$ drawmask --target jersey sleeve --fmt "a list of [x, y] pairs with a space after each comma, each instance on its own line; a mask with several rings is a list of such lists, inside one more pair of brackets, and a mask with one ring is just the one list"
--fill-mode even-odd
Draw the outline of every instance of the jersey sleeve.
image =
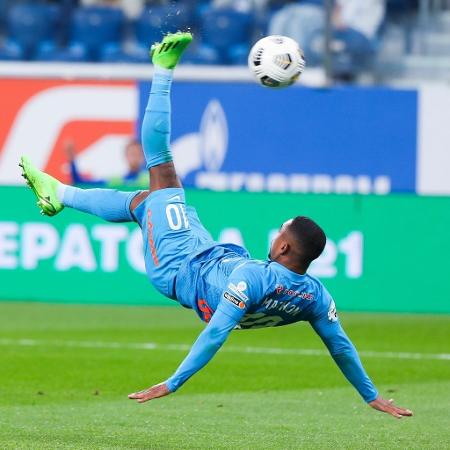
[[217, 309], [233, 318], [234, 318], [238, 323], [250, 307], [259, 303], [264, 298], [267, 284], [266, 275], [263, 263], [250, 260], [237, 267], [230, 275], [228, 279], [226, 288], [223, 293], [222, 297]]
[[344, 331], [337, 317], [335, 303], [329, 294], [325, 291], [326, 302], [323, 311], [316, 313], [310, 321], [313, 328], [325, 344], [334, 360], [346, 378], [355, 388], [366, 402], [371, 402], [377, 398], [378, 393], [374, 385], [364, 369], [357, 352], [354, 346]]
[[207, 364], [224, 343], [232, 329], [239, 323], [229, 315], [220, 311], [216, 311], [208, 324], [196, 340], [187, 356], [178, 368], [176, 372], [166, 382], [168, 388], [171, 392], [175, 391], [193, 375]]
[[232, 329], [236, 327], [252, 303], [258, 301], [264, 290], [262, 274], [260, 267], [254, 267], [251, 263], [247, 268], [245, 263], [242, 267], [238, 267], [231, 273], [221, 297], [219, 304], [210, 321], [193, 345], [189, 353], [172, 377], [168, 379], [166, 383], [170, 391], [174, 392], [192, 376], [207, 364], [224, 343]]

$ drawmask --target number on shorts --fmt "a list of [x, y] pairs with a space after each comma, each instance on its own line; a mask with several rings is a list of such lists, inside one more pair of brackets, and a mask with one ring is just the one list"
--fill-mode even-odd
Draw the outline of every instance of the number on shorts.
[[169, 226], [172, 230], [177, 231], [184, 227], [186, 230], [189, 226], [189, 223], [187, 217], [184, 205], [182, 204], [169, 204], [166, 208], [166, 214]]

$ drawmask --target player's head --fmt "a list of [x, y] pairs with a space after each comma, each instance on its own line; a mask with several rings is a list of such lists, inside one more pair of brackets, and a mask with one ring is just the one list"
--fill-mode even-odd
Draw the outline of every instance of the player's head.
[[310, 218], [302, 216], [298, 216], [283, 223], [278, 233], [272, 242], [269, 254], [270, 259], [290, 268], [295, 268], [302, 272], [306, 271], [312, 261], [319, 257], [325, 247], [326, 241], [326, 235], [320, 226]]
[[142, 148], [140, 142], [135, 139], [131, 139], [127, 144], [125, 148], [125, 155], [128, 165], [130, 172], [136, 172], [142, 169], [144, 162], [144, 156]]

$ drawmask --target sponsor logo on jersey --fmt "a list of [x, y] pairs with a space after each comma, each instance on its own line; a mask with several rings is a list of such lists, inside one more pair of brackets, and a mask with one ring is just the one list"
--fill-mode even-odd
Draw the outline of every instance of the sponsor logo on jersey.
[[306, 292], [301, 292], [287, 288], [282, 285], [277, 285], [276, 290], [277, 295], [286, 295], [292, 297], [297, 297], [306, 300], [314, 300], [314, 298], [313, 294]]
[[226, 291], [225, 290], [224, 297], [226, 299], [236, 306], [241, 309], [244, 309], [245, 307], [245, 302], [239, 299]]
[[332, 300], [331, 300], [328, 312], [328, 319], [332, 322], [336, 322], [338, 319], [338, 317], [335, 302]]
[[245, 302], [248, 300], [248, 296], [243, 292], [247, 289], [247, 285], [245, 281], [241, 281], [236, 284], [230, 283], [229, 282], [227, 289], [229, 290], [236, 296], [240, 299]]

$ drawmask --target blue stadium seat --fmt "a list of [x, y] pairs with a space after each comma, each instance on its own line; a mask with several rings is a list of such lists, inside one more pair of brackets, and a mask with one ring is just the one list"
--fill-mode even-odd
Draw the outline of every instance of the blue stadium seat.
[[105, 62], [120, 62], [149, 63], [149, 49], [152, 43], [160, 41], [164, 35], [170, 32], [175, 32], [179, 30], [185, 30], [192, 27], [193, 20], [192, 7], [183, 3], [170, 3], [172, 4], [154, 6], [145, 8], [134, 24], [133, 29], [134, 40], [123, 46], [111, 45], [104, 47], [100, 54], [99, 59]]
[[24, 55], [22, 47], [15, 42], [16, 41], [6, 40], [0, 47], [0, 60], [8, 61], [19, 60], [24, 59]]
[[27, 59], [32, 58], [38, 44], [44, 41], [54, 41], [58, 30], [58, 24], [60, 17], [60, 8], [55, 5], [20, 3], [11, 7], [8, 13], [7, 20], [7, 40], [11, 43], [18, 45], [21, 49], [23, 57]]
[[125, 22], [125, 17], [123, 11], [119, 8], [95, 6], [96, 7], [79, 8], [75, 10], [71, 20], [70, 31], [70, 43], [85, 47], [89, 59], [94, 61], [98, 59], [104, 46], [112, 44], [119, 44], [121, 43]]
[[219, 53], [220, 57], [221, 63], [242, 64], [242, 54], [249, 50], [253, 31], [254, 18], [252, 14], [240, 12], [233, 9], [218, 9], [210, 8], [204, 12], [201, 20], [202, 40], [202, 44], [213, 48]]
[[145, 8], [141, 15], [137, 20], [135, 26], [135, 33], [136, 41], [144, 46], [148, 47], [153, 43], [161, 40], [162, 36], [170, 32], [174, 32], [194, 27], [192, 21], [193, 16], [189, 8], [182, 4], [170, 4]]
[[208, 44], [220, 50], [225, 50], [231, 46], [238, 44], [247, 43], [251, 40], [253, 18], [252, 14], [240, 12], [232, 9], [209, 9], [203, 14], [201, 27], [204, 44]]
[[214, 65], [223, 64], [223, 59], [220, 53], [214, 48], [208, 45], [204, 44], [198, 45], [194, 44], [188, 48], [186, 52], [183, 56], [183, 63], [191, 64], [195, 64]]
[[87, 49], [84, 45], [73, 42], [66, 47], [62, 49], [60, 48], [54, 43], [47, 41], [41, 43], [38, 47], [36, 53], [36, 59], [41, 61], [52, 62], [83, 62], [88, 61]]

